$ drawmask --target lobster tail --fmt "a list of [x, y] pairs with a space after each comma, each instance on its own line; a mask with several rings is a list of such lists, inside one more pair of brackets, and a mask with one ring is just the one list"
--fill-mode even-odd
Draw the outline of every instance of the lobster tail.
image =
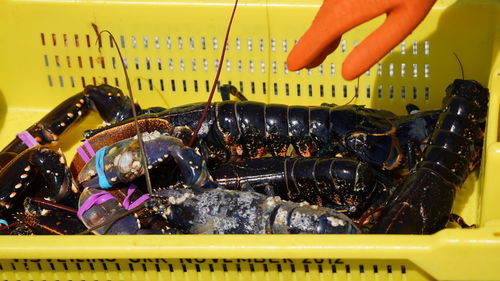
[[484, 132], [484, 119], [486, 118], [488, 101], [488, 90], [475, 81], [456, 79], [446, 90], [446, 95], [443, 101], [443, 110], [439, 117], [435, 130], [430, 140], [429, 145], [425, 150], [421, 161], [395, 193], [382, 213], [378, 223], [371, 229], [371, 233], [429, 234], [444, 228], [451, 211], [456, 190], [460, 187], [479, 160]]

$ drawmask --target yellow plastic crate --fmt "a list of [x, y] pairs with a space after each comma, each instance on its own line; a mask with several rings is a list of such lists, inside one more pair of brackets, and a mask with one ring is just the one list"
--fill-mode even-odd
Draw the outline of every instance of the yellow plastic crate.
[[[498, 171], [500, 164], [500, 145], [498, 139], [500, 80], [500, 1], [440, 0], [423, 22], [403, 43], [359, 79], [359, 94], [355, 103], [402, 113], [407, 103], [414, 103], [426, 110], [439, 107], [446, 86], [462, 74], [453, 53], [459, 56], [464, 66], [466, 79], [474, 79], [489, 87], [491, 94], [482, 168], [471, 175], [457, 196], [454, 211], [464, 216], [467, 222], [480, 225], [477, 229], [448, 228], [433, 235], [418, 236], [414, 235], [288, 235], [260, 236], [225, 235], [131, 236], [0, 237], [0, 280], [354, 280], [500, 280], [500, 193]], [[2, 0], [0, 6], [0, 146], [7, 144], [16, 133], [32, 124], [59, 102], [81, 90], [85, 84], [106, 82], [124, 88], [125, 83], [117, 55], [105, 35], [99, 52], [91, 23], [112, 31], [117, 38], [126, 59], [136, 97], [142, 105], [173, 106], [207, 99], [222, 47], [225, 30], [232, 7], [232, 1], [213, 0], [207, 1], [181, 0], [175, 2], [102, 0], [75, 1], [27, 0]], [[242, 0], [237, 11], [220, 82], [236, 85], [250, 100], [291, 104], [318, 105], [323, 102], [345, 103], [353, 97], [356, 81], [346, 82], [341, 77], [341, 63], [352, 48], [384, 20], [382, 16], [353, 30], [344, 36], [340, 48], [319, 67], [310, 71], [286, 72], [285, 58], [295, 42], [308, 26], [320, 4], [321, 0]], [[93, 114], [60, 143], [68, 157], [72, 156], [84, 128], [97, 126], [101, 121]]]

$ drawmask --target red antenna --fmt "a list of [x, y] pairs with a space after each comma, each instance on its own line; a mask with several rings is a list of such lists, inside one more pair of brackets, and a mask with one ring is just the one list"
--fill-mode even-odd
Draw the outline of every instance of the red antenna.
[[348, 105], [354, 101], [358, 96], [359, 86], [359, 76], [357, 79], [357, 85], [355, 87], [355, 95], [345, 104], [343, 104], [345, 105], [343, 106]]
[[238, 4], [238, 0], [236, 0], [233, 8], [229, 23], [227, 29], [221, 55], [216, 75], [213, 83], [209, 97], [203, 113], [198, 123], [188, 144], [191, 147], [194, 143], [197, 137], [197, 135], [205, 119], [212, 101], [219, 78], [221, 71], [224, 59], [227, 43], [235, 12]]
[[[137, 114], [136, 109], [134, 104], [132, 110], [137, 137], [141, 151], [142, 161], [145, 167], [144, 171], [146, 180], [147, 189], [149, 194], [152, 195], [153, 192], [149, 173], [148, 164], [145, 151], [141, 132], [138, 123]], [[121, 51], [117, 42], [111, 32], [107, 30], [103, 30], [99, 32], [98, 28], [96, 24], [92, 23], [93, 28], [97, 34], [98, 41], [99, 45], [99, 51], [101, 46], [100, 41], [101, 43], [101, 33], [108, 33], [113, 43], [117, 50], [122, 66], [125, 75], [128, 92], [133, 103], [135, 99], [134, 99], [133, 95], [131, 85], [126, 66], [125, 65]]]

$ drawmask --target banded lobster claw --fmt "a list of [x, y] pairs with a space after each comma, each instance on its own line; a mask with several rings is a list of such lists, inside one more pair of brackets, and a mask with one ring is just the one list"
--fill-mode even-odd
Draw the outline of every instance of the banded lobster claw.
[[[140, 107], [132, 102], [129, 97], [125, 96], [120, 89], [107, 85], [103, 85], [95, 86], [92, 85], [85, 87], [84, 91], [66, 99], [41, 119], [26, 130], [30, 134], [34, 137], [37, 142], [42, 145], [54, 143], [58, 141], [61, 134], [88, 114], [90, 110], [96, 110], [105, 122], [112, 123], [132, 117], [132, 105], [140, 111]], [[9, 152], [20, 153], [28, 147], [19, 139], [15, 137], [1, 152]]]
[[[144, 167], [137, 137], [136, 137], [117, 142], [109, 146], [101, 148], [91, 160], [83, 167], [78, 176], [78, 182], [85, 187], [95, 187], [108, 188], [117, 183], [128, 183], [144, 174]], [[186, 146], [177, 138], [170, 136], [163, 135], [157, 131], [150, 133], [143, 133], [144, 148], [147, 155], [148, 169], [156, 168], [163, 163], [167, 158], [172, 157], [178, 166], [183, 177], [185, 184], [191, 187], [203, 187], [212, 183], [212, 181], [205, 164], [199, 152]]]

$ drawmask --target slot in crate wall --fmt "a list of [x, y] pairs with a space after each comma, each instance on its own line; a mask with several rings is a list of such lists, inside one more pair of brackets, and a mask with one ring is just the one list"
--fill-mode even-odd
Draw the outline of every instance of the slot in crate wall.
[[[7, 279], [124, 279], [147, 277], [153, 279], [254, 279], [258, 278], [305, 279], [392, 279], [396, 280], [431, 279], [494, 279], [499, 276], [489, 265], [499, 265], [499, 258], [493, 252], [498, 249], [497, 221], [500, 217], [495, 198], [500, 196], [495, 187], [495, 169], [499, 164], [497, 134], [498, 121], [499, 25], [499, 4], [495, 1], [476, 1], [444, 0], [438, 2], [422, 24], [378, 64], [360, 77], [356, 103], [403, 113], [406, 103], [414, 103], [426, 110], [439, 107], [447, 85], [462, 74], [453, 53], [458, 55], [464, 66], [466, 79], [474, 79], [490, 88], [491, 96], [487, 135], [482, 171], [473, 173], [457, 197], [454, 211], [464, 216], [468, 222], [481, 225], [477, 230], [448, 229], [429, 236], [306, 236], [252, 236], [112, 237], [0, 237], [0, 277]], [[232, 4], [226, 1], [140, 1], [128, 2], [112, 1], [3, 1], [0, 5], [2, 29], [0, 40], [0, 126], [2, 147], [20, 130], [29, 126], [60, 101], [82, 90], [83, 85], [106, 82], [124, 88], [125, 82], [117, 54], [106, 34], [99, 50], [91, 23], [114, 32], [126, 60], [135, 95], [142, 105], [173, 106], [206, 99], [218, 63], [224, 64], [220, 82], [233, 84], [252, 100], [276, 103], [318, 105], [324, 102], [343, 104], [352, 98], [357, 81], [344, 81], [340, 75], [343, 60], [353, 47], [383, 21], [383, 16], [346, 33], [338, 50], [319, 67], [308, 71], [290, 72], [285, 69], [286, 56], [312, 19], [321, 1], [240, 1], [223, 63], [218, 61]], [[100, 119], [94, 114], [60, 143], [70, 158], [84, 128], [99, 125]], [[454, 260], [457, 250], [464, 255], [464, 259]]]

